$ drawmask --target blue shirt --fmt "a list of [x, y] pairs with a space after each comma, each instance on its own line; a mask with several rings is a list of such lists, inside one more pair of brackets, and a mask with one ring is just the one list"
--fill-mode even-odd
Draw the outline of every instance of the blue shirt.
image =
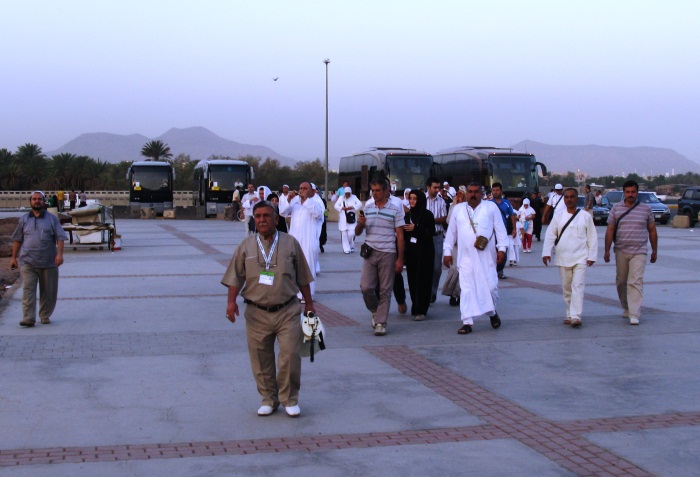
[[57, 217], [52, 214], [42, 210], [37, 218], [32, 211], [20, 218], [17, 227], [12, 236], [12, 240], [22, 243], [18, 259], [20, 266], [26, 263], [38, 268], [56, 268], [55, 260], [57, 253], [57, 240], [65, 241], [68, 237]]
[[506, 197], [502, 197], [500, 204], [495, 201], [495, 198], [490, 200], [495, 203], [499, 209], [501, 213], [503, 220], [505, 226], [508, 234], [512, 234], [512, 222], [509, 220], [511, 215], [513, 215], [515, 212], [512, 206]]

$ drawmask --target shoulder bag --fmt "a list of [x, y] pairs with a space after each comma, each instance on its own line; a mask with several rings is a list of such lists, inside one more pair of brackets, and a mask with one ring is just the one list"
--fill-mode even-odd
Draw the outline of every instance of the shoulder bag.
[[618, 228], [620, 221], [636, 207], [638, 206], [640, 202], [636, 201], [634, 205], [626, 211], [616, 220], [615, 224], [615, 228], [613, 234], [613, 242], [615, 242]]
[[[354, 224], [356, 221], [356, 215], [354, 211], [352, 210], [345, 210], [346, 223], [349, 224]], [[343, 201], [343, 206], [346, 207], [345, 201]]]
[[472, 228], [476, 237], [475, 241], [474, 246], [477, 250], [484, 250], [488, 244], [489, 240], [486, 236], [478, 235], [473, 221], [471, 215], [465, 206], [465, 211], [467, 214]]
[[580, 211], [580, 209], [577, 209], [575, 213], [572, 216], [566, 223], [559, 234], [558, 235], [554, 243], [555, 247], [559, 242], [562, 236], [566, 229]]

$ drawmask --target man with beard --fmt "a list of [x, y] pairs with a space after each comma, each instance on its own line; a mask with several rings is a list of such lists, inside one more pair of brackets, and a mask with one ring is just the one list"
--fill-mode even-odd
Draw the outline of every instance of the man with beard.
[[498, 298], [498, 278], [495, 263], [506, 261], [507, 233], [498, 205], [491, 201], [483, 201], [481, 186], [476, 182], [470, 182], [467, 187], [467, 203], [455, 204], [445, 238], [443, 263], [447, 268], [451, 267], [453, 259], [452, 254], [455, 244], [459, 247], [458, 263], [460, 288], [460, 313], [463, 326], [458, 330], [458, 334], [467, 334], [472, 332], [473, 319], [484, 314], [489, 314], [491, 326], [495, 329], [500, 327], [501, 321], [496, 309]]
[[30, 195], [31, 212], [21, 217], [12, 236], [13, 246], [10, 267], [16, 269], [19, 265], [23, 286], [23, 298], [22, 302], [23, 318], [19, 325], [26, 327], [34, 327], [36, 320], [36, 289], [38, 283], [39, 289], [39, 316], [42, 324], [51, 324], [50, 317], [55, 308], [58, 288], [58, 267], [63, 264], [63, 255], [64, 241], [68, 238], [57, 217], [45, 210], [45, 195], [39, 191], [35, 191]]

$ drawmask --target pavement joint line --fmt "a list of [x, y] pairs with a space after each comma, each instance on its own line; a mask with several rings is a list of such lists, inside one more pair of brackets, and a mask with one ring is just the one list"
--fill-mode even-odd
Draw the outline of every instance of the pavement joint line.
[[[480, 392], [472, 393], [471, 398], [479, 405], [472, 405], [472, 400], [460, 401], [458, 406], [489, 424], [505, 424], [508, 430], [502, 429], [508, 436], [535, 450], [531, 443], [535, 442], [549, 448], [564, 459], [557, 461], [561, 466], [580, 475], [580, 466], [570, 459], [575, 456], [587, 458], [587, 462], [581, 466], [594, 474], [599, 475], [610, 470], [606, 462], [620, 460], [630, 465], [637, 475], [644, 476], [653, 474], [614, 453], [588, 441], [580, 434], [569, 430], [556, 422], [543, 418], [471, 381], [466, 378], [443, 367], [404, 345], [380, 347], [368, 346], [364, 348], [382, 361], [403, 373], [418, 368], [422, 368], [429, 372], [428, 376], [411, 374], [412, 378], [438, 394], [454, 402], [454, 393], [445, 392], [449, 385], [454, 389], [471, 390], [481, 388]], [[538, 430], [559, 431], [559, 437], [549, 438]], [[634, 419], [635, 424], [645, 420], [641, 419]], [[485, 410], [483, 406], [496, 412], [492, 413]], [[599, 459], [603, 459], [602, 465]]]
[[222, 252], [216, 248], [186, 233], [180, 231], [174, 226], [167, 224], [159, 224], [159, 227], [171, 233], [176, 237], [200, 251], [206, 254], [215, 255], [222, 255]]

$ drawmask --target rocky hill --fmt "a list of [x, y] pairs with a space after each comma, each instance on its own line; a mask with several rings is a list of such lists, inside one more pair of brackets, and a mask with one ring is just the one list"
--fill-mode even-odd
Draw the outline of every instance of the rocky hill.
[[551, 145], [526, 140], [512, 146], [515, 150], [529, 152], [535, 154], [538, 160], [546, 165], [550, 172], [558, 173], [575, 172], [579, 169], [590, 176], [617, 175], [636, 173], [642, 176], [692, 172], [700, 172], [700, 164], [690, 160], [671, 149], [648, 147], [620, 147], [591, 145], [571, 146]]
[[296, 161], [281, 155], [269, 148], [264, 146], [244, 144], [223, 138], [202, 127], [173, 128], [162, 135], [155, 138], [149, 138], [140, 134], [122, 135], [107, 133], [91, 133], [83, 134], [72, 140], [56, 150], [46, 152], [49, 156], [65, 152], [80, 155], [84, 155], [107, 162], [114, 163], [127, 160], [134, 161], [145, 159], [140, 154], [141, 149], [149, 140], [161, 140], [169, 146], [174, 157], [182, 153], [190, 156], [193, 160], [204, 159], [214, 155], [237, 157], [248, 155], [264, 158], [268, 157], [279, 160], [281, 164], [293, 166]]

